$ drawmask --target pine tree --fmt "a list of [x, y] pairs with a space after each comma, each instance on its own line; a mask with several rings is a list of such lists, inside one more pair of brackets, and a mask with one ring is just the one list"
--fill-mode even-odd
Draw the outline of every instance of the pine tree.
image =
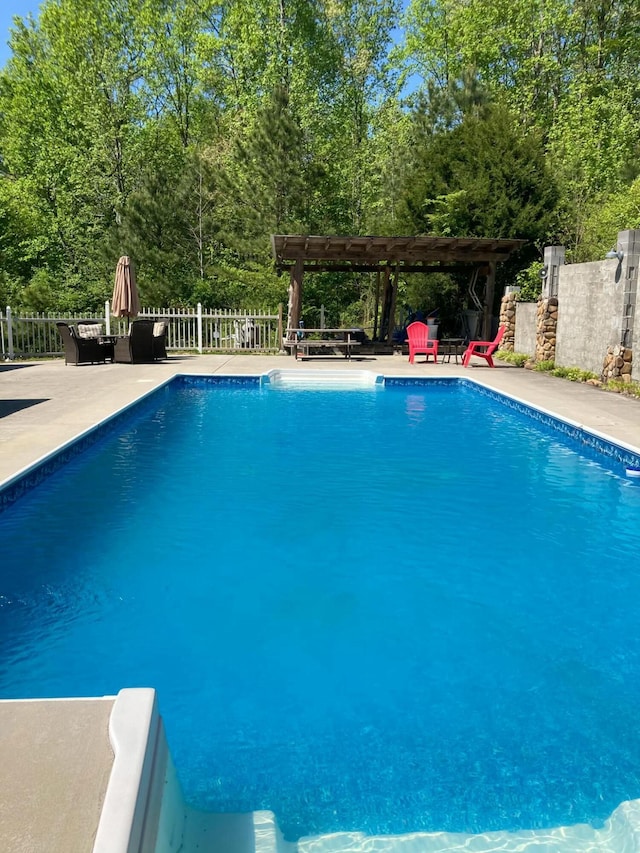
[[227, 242], [250, 255], [259, 256], [269, 251], [269, 238], [272, 233], [294, 233], [312, 229], [309, 202], [313, 195], [315, 183], [321, 172], [315, 165], [306, 147], [304, 134], [291, 108], [287, 91], [283, 86], [277, 86], [257, 113], [254, 124], [245, 137], [236, 144], [235, 156], [222, 177], [222, 185], [231, 198], [234, 217], [228, 224]]
[[537, 133], [518, 129], [509, 111], [501, 105], [488, 102], [463, 115], [461, 121], [444, 132], [432, 133], [427, 129], [422, 116], [416, 116], [415, 155], [405, 183], [405, 220], [413, 232], [452, 236], [507, 237], [523, 238], [533, 242], [547, 239], [553, 232], [558, 194], [554, 180], [546, 165], [542, 141]]

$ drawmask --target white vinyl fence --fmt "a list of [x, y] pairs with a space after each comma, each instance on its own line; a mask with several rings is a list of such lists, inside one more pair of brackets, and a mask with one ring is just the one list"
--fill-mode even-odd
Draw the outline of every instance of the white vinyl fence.
[[[260, 352], [275, 352], [281, 350], [283, 335], [281, 304], [276, 314], [259, 311], [205, 309], [199, 303], [195, 309], [155, 309], [143, 308], [138, 316], [143, 319], [167, 320], [169, 324], [167, 349], [172, 351], [203, 352], [232, 352], [239, 349]], [[0, 312], [0, 345], [3, 359], [62, 355], [64, 350], [55, 322], [79, 323], [86, 319], [104, 322], [105, 334], [126, 334], [130, 320], [111, 317], [110, 304], [107, 300], [103, 313], [85, 313], [81, 315], [59, 314], [14, 314], [8, 306], [5, 313]]]

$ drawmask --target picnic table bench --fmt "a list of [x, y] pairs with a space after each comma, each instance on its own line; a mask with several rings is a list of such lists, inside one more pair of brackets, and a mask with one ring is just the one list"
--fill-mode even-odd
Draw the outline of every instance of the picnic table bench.
[[[293, 357], [308, 358], [310, 349], [317, 348], [325, 350], [331, 349], [343, 350], [345, 358], [351, 358], [352, 348], [359, 346], [361, 342], [355, 337], [359, 330], [355, 329], [306, 329], [287, 329], [284, 346], [290, 349]], [[324, 337], [318, 338], [308, 336], [318, 334]], [[339, 335], [342, 337], [326, 337], [329, 335]]]

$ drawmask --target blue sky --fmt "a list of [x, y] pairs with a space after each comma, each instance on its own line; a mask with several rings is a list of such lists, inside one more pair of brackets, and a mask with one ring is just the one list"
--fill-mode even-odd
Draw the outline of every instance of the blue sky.
[[35, 18], [37, 17], [39, 6], [38, 0], [1, 0], [0, 5], [0, 67], [4, 66], [10, 55], [10, 53], [7, 43], [9, 36], [9, 31], [14, 16], [25, 17], [31, 12]]

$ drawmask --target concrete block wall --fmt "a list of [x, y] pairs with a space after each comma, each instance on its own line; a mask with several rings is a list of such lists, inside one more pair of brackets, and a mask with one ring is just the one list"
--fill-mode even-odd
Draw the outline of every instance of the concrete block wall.
[[600, 375], [607, 348], [620, 343], [621, 323], [624, 291], [621, 283], [622, 265], [615, 259], [563, 266], [559, 270], [558, 293], [559, 306], [555, 362], [559, 366], [576, 366]]
[[537, 303], [521, 303], [517, 302], [516, 307], [515, 340], [514, 345], [515, 352], [526, 354], [534, 358], [536, 348], [536, 323]]
[[[514, 347], [516, 351], [533, 355], [536, 361], [552, 358], [558, 366], [579, 368], [590, 371], [605, 380], [615, 379], [640, 381], [640, 321], [635, 318], [640, 276], [640, 228], [619, 232], [615, 248], [605, 260], [566, 266], [563, 246], [545, 247], [544, 258], [542, 295], [538, 305], [517, 303], [515, 314]], [[546, 304], [548, 313], [541, 313]]]

